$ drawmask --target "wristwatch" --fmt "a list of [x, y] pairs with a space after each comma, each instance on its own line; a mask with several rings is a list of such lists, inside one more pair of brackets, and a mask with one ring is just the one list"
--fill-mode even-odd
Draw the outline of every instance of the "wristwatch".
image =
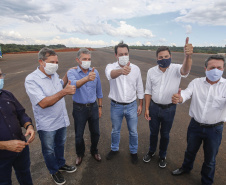
[[103, 107], [103, 105], [99, 105], [99, 107]]

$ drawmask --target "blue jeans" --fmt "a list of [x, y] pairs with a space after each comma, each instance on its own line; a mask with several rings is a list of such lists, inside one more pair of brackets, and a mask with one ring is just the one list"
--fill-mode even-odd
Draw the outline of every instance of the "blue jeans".
[[123, 105], [117, 104], [111, 101], [111, 118], [112, 124], [111, 143], [111, 150], [114, 151], [118, 151], [119, 149], [120, 138], [120, 134], [123, 117], [125, 116], [127, 122], [127, 126], [129, 131], [129, 145], [130, 153], [134, 154], [137, 153], [138, 147], [138, 140], [137, 125], [138, 121], [137, 110], [137, 102], [135, 101], [127, 105]]
[[8, 158], [0, 159], [0, 184], [3, 185], [12, 185], [11, 176], [12, 171], [12, 167], [14, 168], [17, 179], [20, 185], [30, 185], [34, 184], [32, 182], [30, 170], [30, 163], [29, 148], [27, 145], [23, 150], [22, 152], [18, 153], [13, 157]]
[[203, 184], [207, 185], [211, 185], [213, 182], [214, 177], [216, 160], [215, 159], [218, 152], [219, 147], [221, 143], [223, 129], [223, 125], [219, 125], [215, 127], [202, 127], [192, 118], [189, 125], [187, 133], [187, 148], [185, 154], [184, 162], [183, 163], [182, 168], [187, 171], [191, 171], [193, 168], [194, 161], [197, 153], [203, 141], [204, 157], [204, 163], [203, 163], [201, 172], [202, 178], [201, 180]]
[[86, 124], [87, 120], [88, 121], [90, 134], [91, 136], [91, 145], [90, 150], [91, 154], [96, 154], [99, 152], [98, 151], [97, 147], [100, 135], [99, 126], [99, 115], [97, 102], [95, 102], [92, 106], [88, 107], [74, 103], [73, 104], [73, 112], [75, 133], [76, 153], [79, 157], [83, 157], [85, 152], [85, 146], [84, 139], [83, 137]]
[[161, 139], [160, 137], [159, 153], [159, 157], [161, 158], [165, 158], [166, 156], [168, 146], [169, 142], [169, 134], [173, 123], [176, 110], [176, 105], [172, 105], [168, 108], [163, 109], [158, 105], [151, 101], [149, 109], [149, 114], [151, 118], [150, 122], [149, 120], [150, 134], [150, 149], [149, 147], [150, 152], [154, 153], [156, 151], [158, 140], [158, 135], [160, 130]]
[[45, 131], [39, 130], [38, 132], [42, 147], [42, 151], [46, 165], [50, 173], [51, 174], [55, 174], [59, 169], [61, 167], [65, 165], [64, 150], [64, 146], [66, 139], [66, 127], [63, 127], [59, 129], [54, 131]]

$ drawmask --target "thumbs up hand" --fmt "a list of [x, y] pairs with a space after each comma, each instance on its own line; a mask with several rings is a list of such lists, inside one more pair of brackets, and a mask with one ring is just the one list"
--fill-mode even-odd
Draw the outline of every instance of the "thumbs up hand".
[[88, 81], [94, 81], [96, 77], [96, 73], [94, 71], [95, 69], [94, 66], [88, 76]]
[[122, 68], [122, 73], [123, 75], [127, 75], [131, 72], [130, 61]]
[[181, 88], [179, 88], [178, 93], [174, 94], [172, 97], [172, 103], [175, 104], [182, 103], [183, 102], [183, 98], [181, 96]]
[[75, 94], [76, 90], [76, 89], [75, 85], [71, 85], [71, 81], [69, 79], [68, 83], [64, 89], [66, 93], [66, 94], [71, 95]]
[[193, 53], [193, 48], [192, 44], [189, 44], [189, 37], [187, 37], [185, 42], [184, 51], [185, 55], [187, 56], [191, 56]]

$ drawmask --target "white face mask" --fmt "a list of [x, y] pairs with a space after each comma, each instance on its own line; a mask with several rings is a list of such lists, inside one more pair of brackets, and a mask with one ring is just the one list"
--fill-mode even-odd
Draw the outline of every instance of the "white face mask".
[[81, 66], [83, 69], [87, 69], [90, 68], [91, 64], [91, 61], [80, 61], [82, 62]]
[[44, 62], [46, 63], [46, 66], [44, 68], [45, 73], [49, 75], [50, 75], [54, 74], [57, 70], [58, 68], [58, 64], [48, 63]]
[[118, 61], [120, 65], [125, 66], [129, 61], [129, 56], [120, 56], [119, 58], [118, 56]]

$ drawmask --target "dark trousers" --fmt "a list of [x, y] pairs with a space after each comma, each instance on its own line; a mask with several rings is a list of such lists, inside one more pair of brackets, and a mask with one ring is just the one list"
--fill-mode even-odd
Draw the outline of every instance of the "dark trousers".
[[202, 178], [201, 180], [203, 184], [207, 185], [211, 185], [213, 182], [214, 177], [216, 160], [215, 159], [218, 152], [219, 147], [221, 143], [223, 129], [223, 125], [219, 125], [215, 127], [202, 127], [192, 118], [189, 125], [187, 133], [187, 148], [185, 154], [184, 162], [183, 163], [182, 168], [187, 171], [191, 171], [193, 167], [194, 161], [197, 153], [203, 141], [204, 157], [204, 163], [203, 163], [201, 172]]
[[92, 106], [86, 107], [88, 106], [81, 105], [74, 103], [73, 104], [73, 111], [74, 123], [75, 133], [76, 153], [78, 156], [83, 157], [85, 152], [85, 145], [83, 136], [87, 120], [88, 122], [91, 138], [91, 145], [90, 150], [91, 154], [96, 154], [99, 152], [98, 151], [97, 147], [100, 135], [99, 128], [99, 115], [97, 102], [95, 102]]
[[11, 177], [12, 171], [12, 167], [14, 168], [17, 179], [20, 185], [30, 185], [34, 184], [32, 182], [30, 170], [30, 163], [29, 148], [27, 145], [23, 150], [22, 152], [18, 153], [13, 157], [8, 158], [0, 159], [0, 185], [12, 185]]
[[149, 150], [154, 153], [155, 152], [157, 147], [158, 138], [159, 130], [160, 132], [160, 136], [161, 136], [160, 140], [159, 151], [159, 157], [161, 158], [165, 158], [166, 156], [167, 149], [169, 142], [169, 134], [172, 127], [173, 122], [176, 110], [176, 105], [171, 105], [170, 107], [166, 108], [162, 108], [158, 105], [151, 101], [149, 109], [149, 115], [151, 118], [150, 122], [149, 120], [150, 134], [150, 146]]

